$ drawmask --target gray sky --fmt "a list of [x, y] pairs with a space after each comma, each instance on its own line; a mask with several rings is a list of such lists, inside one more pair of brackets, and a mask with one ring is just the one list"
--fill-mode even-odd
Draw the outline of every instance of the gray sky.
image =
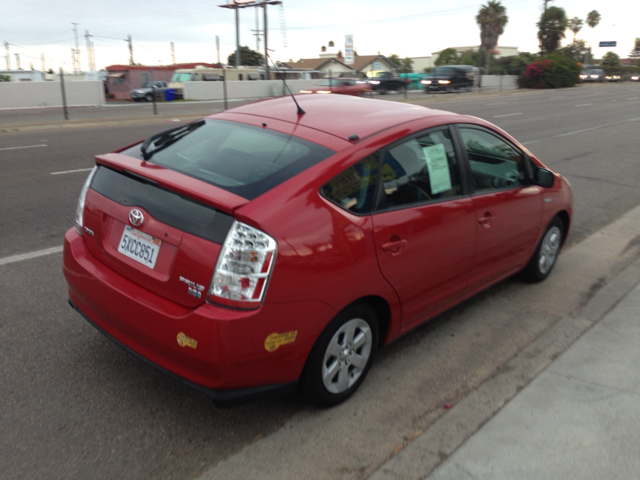
[[[45, 68], [72, 70], [71, 51], [75, 44], [72, 22], [77, 24], [82, 70], [88, 67], [85, 30], [92, 34], [97, 67], [128, 63], [129, 55], [126, 37], [132, 35], [135, 62], [152, 65], [172, 63], [170, 43], [174, 41], [176, 62], [217, 62], [215, 37], [219, 35], [221, 61], [235, 50], [235, 18], [232, 10], [217, 7], [228, 0], [114, 0], [99, 2], [92, 0], [69, 0], [54, 2], [50, 0], [4, 0], [0, 9], [0, 28], [3, 43], [9, 42], [11, 68], [16, 68], [16, 52], [20, 55], [21, 68], [41, 69], [41, 53], [45, 55]], [[317, 57], [321, 47], [331, 40], [343, 51], [345, 34], [353, 34], [355, 47], [360, 55], [376, 54], [418, 57], [449, 47], [478, 45], [479, 31], [474, 19], [482, 3], [471, 0], [451, 0], [447, 2], [416, 0], [397, 2], [377, 0], [283, 0], [283, 6], [268, 6], [269, 47], [276, 51], [271, 54], [274, 61]], [[556, 0], [549, 4], [565, 9], [569, 17], [578, 16], [584, 20], [589, 10], [598, 10], [602, 16], [601, 24], [593, 31], [585, 25], [577, 37], [591, 43], [598, 58], [611, 49], [624, 58], [630, 52], [635, 37], [640, 37], [640, 2], [633, 0]], [[510, 20], [498, 44], [518, 47], [520, 51], [536, 52], [537, 48], [536, 27], [542, 8], [542, 0], [502, 0]], [[255, 49], [256, 8], [240, 9], [240, 44]], [[598, 48], [598, 41], [618, 41], [618, 48]], [[5, 49], [1, 52], [0, 68], [5, 68]], [[573, 35], [567, 31], [567, 44]], [[262, 30], [262, 12], [260, 8], [260, 26]]]

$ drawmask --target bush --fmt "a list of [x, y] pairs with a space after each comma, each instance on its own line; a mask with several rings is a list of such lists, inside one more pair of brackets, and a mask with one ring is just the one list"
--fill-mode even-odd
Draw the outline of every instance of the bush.
[[580, 67], [576, 61], [559, 54], [552, 54], [541, 57], [527, 66], [525, 72], [518, 79], [519, 88], [562, 88], [574, 86], [579, 82]]

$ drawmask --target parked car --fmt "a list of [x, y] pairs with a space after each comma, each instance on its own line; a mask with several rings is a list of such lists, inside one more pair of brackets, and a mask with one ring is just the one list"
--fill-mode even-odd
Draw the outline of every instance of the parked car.
[[131, 99], [137, 102], [144, 100], [148, 102], [153, 101], [154, 90], [155, 92], [155, 98], [163, 98], [164, 91], [167, 87], [167, 82], [163, 81], [154, 81], [152, 82], [147, 82], [140, 88], [130, 90], [130, 95]]
[[532, 281], [545, 280], [552, 270], [571, 227], [572, 197], [568, 181], [548, 168], [508, 133], [482, 119], [413, 105], [337, 95], [297, 95], [300, 111], [289, 96], [240, 106], [161, 133], [110, 154], [98, 155], [78, 199], [75, 226], [65, 234], [63, 265], [71, 306], [98, 330], [130, 352], [225, 405], [252, 396], [301, 389], [310, 401], [329, 407], [350, 396], [364, 380], [376, 351], [419, 325], [491, 285], [519, 272]]
[[467, 65], [448, 65], [446, 66], [439, 66], [430, 72], [427, 78], [421, 81], [426, 93], [441, 91], [451, 92], [463, 89], [469, 91], [473, 88], [475, 74], [478, 68]]
[[617, 82], [621, 81], [621, 77], [622, 78], [620, 73], [616, 73], [612, 74], [609, 74], [605, 75], [605, 80], [608, 82]]
[[632, 74], [630, 78], [630, 82], [631, 81], [639, 82], [640, 80], [640, 75], [636, 74]]
[[583, 82], [596, 82], [600, 83], [604, 82], [605, 73], [603, 69], [590, 69], [580, 73], [580, 77]]
[[354, 78], [348, 78], [340, 77], [338, 78], [330, 78], [322, 80], [317, 86], [307, 90], [301, 90], [300, 93], [337, 94], [359, 96], [363, 96], [371, 92], [371, 88], [367, 81]]

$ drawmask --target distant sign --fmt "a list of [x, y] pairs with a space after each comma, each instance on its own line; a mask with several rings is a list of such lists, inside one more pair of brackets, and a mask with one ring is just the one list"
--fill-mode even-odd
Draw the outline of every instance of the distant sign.
[[599, 47], [615, 47], [617, 46], [617, 42], [615, 41], [602, 41], [600, 42], [599, 43]]
[[353, 65], [355, 63], [355, 59], [353, 43], [353, 35], [345, 35], [345, 64], [349, 65]]

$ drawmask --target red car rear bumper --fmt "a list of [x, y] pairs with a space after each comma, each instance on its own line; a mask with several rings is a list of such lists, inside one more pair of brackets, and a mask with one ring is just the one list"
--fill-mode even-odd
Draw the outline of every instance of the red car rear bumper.
[[[141, 287], [101, 263], [86, 248], [83, 238], [71, 228], [65, 235], [63, 270], [68, 283], [70, 304], [101, 332], [137, 356], [210, 396], [215, 402], [224, 403], [245, 397], [283, 389], [294, 389], [316, 336], [318, 327], [336, 314], [326, 305], [316, 302], [293, 302], [289, 304], [263, 305], [255, 310], [236, 310], [205, 303], [195, 309], [183, 307]], [[267, 350], [268, 337], [288, 333], [295, 331], [294, 341], [281, 344], [274, 350]]]

